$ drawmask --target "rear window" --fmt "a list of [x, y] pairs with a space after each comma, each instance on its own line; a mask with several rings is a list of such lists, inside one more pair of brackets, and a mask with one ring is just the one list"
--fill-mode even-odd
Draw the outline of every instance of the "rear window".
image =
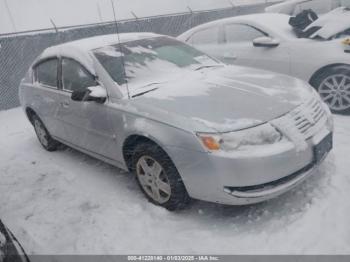
[[50, 59], [43, 62], [42, 62], [36, 66], [34, 70], [35, 74], [35, 81], [43, 85], [44, 85], [57, 88], [58, 84], [58, 79], [57, 75], [58, 71], [58, 59], [53, 58], [55, 59]]

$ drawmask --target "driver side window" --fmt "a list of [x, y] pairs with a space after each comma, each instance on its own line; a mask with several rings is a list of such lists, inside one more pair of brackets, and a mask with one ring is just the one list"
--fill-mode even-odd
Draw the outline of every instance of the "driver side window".
[[62, 86], [64, 90], [73, 92], [76, 91], [84, 91], [86, 88], [99, 85], [96, 82], [95, 77], [91, 74], [80, 64], [74, 60], [72, 59], [67, 58], [63, 58], [62, 61]]
[[191, 36], [188, 42], [193, 45], [207, 45], [218, 44], [219, 42], [219, 27], [212, 27], [197, 32]]
[[259, 30], [250, 26], [241, 24], [229, 24], [225, 26], [225, 38], [227, 43], [251, 42], [255, 39], [259, 37], [263, 37], [268, 35]]

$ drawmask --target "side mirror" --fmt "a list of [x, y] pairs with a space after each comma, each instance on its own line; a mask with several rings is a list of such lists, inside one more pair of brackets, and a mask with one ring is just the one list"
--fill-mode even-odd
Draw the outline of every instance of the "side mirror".
[[87, 88], [89, 92], [87, 100], [90, 101], [94, 101], [98, 102], [103, 103], [105, 102], [107, 98], [107, 94], [106, 89], [101, 86], [98, 85], [98, 86], [89, 87]]
[[107, 97], [107, 93], [105, 89], [103, 87], [99, 86], [91, 86], [93, 87], [88, 87], [87, 89], [82, 91], [78, 90], [73, 92], [71, 96], [71, 99], [74, 101], [93, 101], [99, 103], [103, 103], [105, 102]]
[[256, 47], [276, 47], [280, 45], [280, 41], [276, 39], [269, 37], [260, 37], [253, 40], [253, 45]]
[[73, 91], [71, 95], [71, 99], [74, 101], [84, 101], [85, 99], [86, 94], [87, 94], [86, 90], [82, 91], [78, 90], [77, 91]]

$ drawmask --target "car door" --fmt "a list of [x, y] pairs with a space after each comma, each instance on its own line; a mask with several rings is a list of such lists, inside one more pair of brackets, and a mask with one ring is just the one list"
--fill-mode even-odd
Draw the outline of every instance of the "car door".
[[222, 37], [222, 26], [217, 25], [219, 26], [213, 26], [203, 29], [200, 30], [191, 35], [191, 36], [186, 42], [202, 51], [203, 52], [211, 55], [215, 57], [219, 56], [220, 54], [219, 44], [220, 40]]
[[34, 78], [34, 87], [32, 95], [35, 102], [35, 109], [37, 113], [52, 136], [61, 138], [65, 136], [64, 128], [60, 125], [58, 113], [60, 96], [59, 83], [58, 77], [59, 71], [59, 61], [57, 57], [51, 57], [38, 62], [33, 68]]
[[223, 43], [219, 45], [221, 50], [220, 53], [222, 57], [217, 57], [226, 63], [258, 68], [272, 71], [280, 73], [289, 74], [290, 70], [290, 58], [288, 46], [282, 41], [278, 46], [272, 47], [254, 46], [253, 41], [261, 37], [269, 37], [274, 38], [274, 37], [256, 28], [249, 25], [233, 23], [224, 25], [224, 38]]
[[65, 140], [74, 145], [91, 152], [108, 158], [115, 159], [117, 151], [116, 146], [115, 124], [117, 121], [117, 116], [115, 120], [111, 117], [113, 111], [107, 106], [108, 102], [102, 103], [91, 101], [72, 101], [71, 96], [74, 91], [87, 91], [87, 88], [99, 85], [93, 75], [85, 68], [81, 64], [74, 60], [69, 58], [62, 58], [61, 81], [63, 95], [60, 104], [60, 115], [62, 123], [65, 128], [67, 136]]

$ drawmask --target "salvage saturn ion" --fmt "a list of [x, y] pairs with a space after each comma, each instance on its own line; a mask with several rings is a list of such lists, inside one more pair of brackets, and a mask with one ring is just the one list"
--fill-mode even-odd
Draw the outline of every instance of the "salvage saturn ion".
[[171, 210], [184, 208], [191, 198], [231, 205], [243, 205], [265, 201], [288, 191], [313, 173], [332, 148], [333, 121], [329, 110], [311, 86], [303, 81], [287, 76], [255, 69], [225, 65], [192, 47], [169, 37], [148, 33], [129, 33], [118, 35], [105, 35], [63, 44], [46, 49], [35, 61], [20, 85], [20, 101], [43, 147], [52, 152], [62, 143], [111, 164], [134, 173], [142, 191], [151, 202]]

